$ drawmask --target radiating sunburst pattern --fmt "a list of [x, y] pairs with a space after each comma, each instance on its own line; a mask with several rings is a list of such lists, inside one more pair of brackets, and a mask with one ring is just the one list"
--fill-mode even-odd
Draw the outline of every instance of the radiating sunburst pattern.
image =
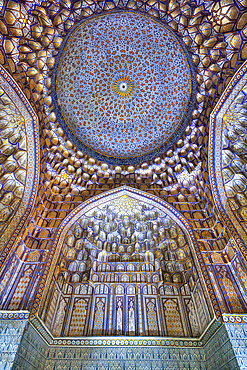
[[134, 84], [127, 78], [123, 76], [119, 76], [114, 82], [113, 85], [113, 89], [117, 95], [123, 97], [128, 96], [133, 92], [134, 86]]

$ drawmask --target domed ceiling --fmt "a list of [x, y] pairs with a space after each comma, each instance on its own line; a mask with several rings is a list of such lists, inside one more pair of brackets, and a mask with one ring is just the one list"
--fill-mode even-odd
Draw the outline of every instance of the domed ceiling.
[[[156, 195], [171, 204], [188, 219], [195, 230], [196, 237], [212, 249], [223, 247], [230, 237], [217, 214], [208, 174], [208, 152], [209, 116], [235, 72], [247, 58], [247, 19], [246, 0], [193, 1], [177, 0], [150, 2], [140, 0], [124, 2], [104, 1], [28, 1], [22, 2], [14, 0], [3, 5], [0, 13], [2, 45], [0, 49], [0, 59], [4, 67], [18, 83], [37, 113], [40, 125], [41, 160], [40, 183], [41, 196], [36, 198], [33, 219], [27, 229], [27, 245], [33, 249], [33, 235], [38, 236], [37, 247], [48, 244], [47, 235], [52, 239], [61, 221], [76, 206], [94, 196], [114, 188], [125, 185]], [[145, 125], [141, 128], [137, 119], [133, 119], [136, 131], [131, 126], [132, 118], [126, 119], [126, 102], [133, 104], [128, 113], [132, 117], [139, 116], [152, 126], [152, 131], [145, 132]], [[78, 120], [65, 116], [73, 112], [59, 94], [63, 91], [65, 101], [74, 93], [74, 111], [78, 110]], [[137, 85], [141, 96], [145, 96], [145, 87], [151, 97], [151, 103], [143, 98], [138, 112], [133, 107], [137, 100]], [[196, 75], [196, 101], [191, 112], [194, 95], [193, 69]], [[178, 84], [177, 94], [175, 84], [181, 77], [190, 83]], [[170, 97], [172, 115], [164, 117], [169, 104]], [[144, 89], [140, 84], [146, 70], [147, 74]], [[180, 113], [176, 108], [175, 98], [182, 104]], [[156, 140], [157, 134], [163, 135], [161, 144]], [[69, 79], [69, 68], [74, 69], [74, 75]], [[94, 113], [96, 121], [85, 116]], [[142, 113], [141, 104], [145, 105], [146, 116]], [[144, 44], [146, 39], [151, 45], [149, 50]], [[165, 99], [163, 108], [159, 102], [161, 97]], [[118, 134], [129, 139], [128, 145]], [[81, 44], [80, 48], [72, 48], [76, 42]], [[181, 76], [182, 65], [185, 69], [185, 76]], [[136, 36], [131, 38], [127, 37], [131, 31]], [[175, 73], [173, 84], [168, 80]], [[152, 87], [154, 76], [157, 90]], [[96, 60], [94, 65], [86, 55]], [[145, 145], [145, 139], [149, 141], [149, 150]], [[87, 43], [87, 49], [83, 47], [82, 40]], [[115, 73], [118, 68], [126, 73]], [[66, 61], [68, 68], [61, 69]], [[98, 131], [91, 129], [93, 125], [97, 126]], [[159, 67], [158, 58], [164, 65]], [[99, 57], [95, 57], [97, 48]], [[108, 56], [107, 50], [113, 50]], [[131, 141], [127, 136], [131, 132]], [[187, 122], [186, 112], [190, 117]], [[150, 111], [155, 113], [152, 118]], [[128, 63], [130, 59], [135, 63]]]
[[186, 49], [171, 30], [153, 19], [139, 14], [128, 12], [120, 12], [114, 14], [102, 15], [83, 22], [67, 36], [57, 58], [53, 76], [54, 80], [53, 93], [57, 116], [67, 134], [71, 139], [81, 150], [103, 161], [107, 158], [108, 162], [118, 164], [137, 163], [146, 159], [150, 159], [163, 152], [176, 141], [183, 131], [191, 114], [194, 104], [194, 74], [190, 57]]

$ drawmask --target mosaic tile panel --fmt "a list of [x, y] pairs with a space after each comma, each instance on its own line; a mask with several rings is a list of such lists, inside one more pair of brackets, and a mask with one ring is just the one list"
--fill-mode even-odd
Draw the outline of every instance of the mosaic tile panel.
[[177, 303], [177, 300], [174, 300], [170, 299], [166, 301], [163, 299], [164, 309], [165, 313], [165, 317], [167, 328], [167, 335], [179, 335], [177, 336], [181, 337], [184, 335], [180, 317], [179, 310]]
[[74, 307], [71, 321], [70, 326], [70, 336], [81, 336], [85, 334], [84, 332], [86, 321], [86, 317], [87, 317], [86, 313], [88, 308], [88, 300], [83, 299], [79, 299], [74, 305]]

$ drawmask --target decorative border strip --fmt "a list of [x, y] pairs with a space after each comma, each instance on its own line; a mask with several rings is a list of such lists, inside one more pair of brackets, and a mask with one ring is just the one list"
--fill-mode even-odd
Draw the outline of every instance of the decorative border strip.
[[31, 310], [32, 314], [37, 314], [39, 307], [42, 307], [49, 289], [53, 271], [62, 246], [63, 241], [70, 226], [83, 214], [99, 204], [119, 197], [121, 193], [134, 197], [140, 196], [142, 201], [154, 205], [158, 208], [161, 207], [173, 219], [183, 228], [192, 244], [194, 247], [191, 251], [193, 255], [193, 259], [198, 267], [199, 264], [198, 273], [205, 290], [207, 299], [209, 309], [213, 306], [214, 313], [218, 319], [222, 319], [219, 307], [208, 273], [202, 254], [190, 224], [178, 211], [169, 204], [162, 200], [158, 197], [130, 187], [123, 186], [98, 195], [86, 201], [79, 206], [68, 215], [61, 224], [54, 239], [54, 242], [48, 256], [42, 278]]
[[[59, 51], [54, 67], [52, 77], [52, 90], [51, 95], [53, 99], [54, 109], [58, 120], [67, 135], [78, 148], [88, 155], [91, 156], [100, 161], [106, 161], [111, 164], [116, 165], [121, 165], [136, 164], [151, 160], [155, 157], [163, 154], [167, 150], [179, 139], [187, 125], [195, 105], [197, 88], [196, 75], [195, 68], [189, 51], [188, 51], [186, 46], [179, 37], [164, 20], [156, 18], [146, 13], [129, 9], [116, 9], [99, 14], [94, 14], [89, 17], [87, 17], [75, 25], [65, 38]], [[103, 16], [107, 14], [122, 13], [121, 12], [138, 14], [151, 19], [160, 24], [174, 36], [180, 45], [186, 57], [190, 72], [191, 78], [191, 88], [190, 99], [187, 110], [179, 127], [178, 128], [167, 141], [158, 148], [149, 153], [138, 157], [122, 158], [112, 157], [101, 154], [95, 151], [81, 142], [68, 126], [64, 118], [57, 101], [56, 82], [57, 71], [59, 66], [60, 60], [67, 42], [71, 36], [83, 23], [95, 18]]]
[[51, 333], [43, 322], [39, 317], [31, 315], [30, 320], [30, 322], [31, 324], [38, 333], [48, 345], [51, 345], [54, 339], [53, 335]]
[[233, 324], [247, 324], [247, 314], [222, 314], [224, 323]]
[[4, 68], [0, 64], [0, 80], [3, 89], [10, 97], [12, 94], [12, 99], [16, 105], [18, 103], [16, 97], [23, 103], [18, 107], [20, 111], [24, 111], [28, 113], [30, 117], [25, 122], [26, 131], [27, 151], [28, 158], [26, 180], [24, 194], [19, 207], [11, 221], [5, 233], [1, 236], [0, 245], [2, 249], [0, 257], [0, 267], [1, 267], [17, 238], [20, 231], [31, 211], [35, 201], [38, 189], [40, 166], [40, 153], [39, 130], [39, 125], [38, 118], [32, 107], [26, 97], [17, 84]]
[[157, 337], [112, 337], [108, 336], [104, 337], [82, 337], [74, 338], [62, 337], [54, 338], [40, 318], [36, 316], [31, 316], [30, 322], [34, 328], [49, 346], [61, 346], [84, 347], [122, 347], [167, 347], [200, 348], [204, 347], [213, 334], [221, 327], [222, 323], [218, 320], [214, 319], [205, 330], [200, 338], [179, 338]]
[[[233, 101], [242, 88], [247, 82], [247, 75], [245, 75], [247, 71], [247, 60], [239, 69], [233, 77], [227, 87], [224, 91], [219, 101], [211, 114], [210, 119], [209, 148], [208, 161], [209, 159], [209, 174], [212, 191], [215, 203], [225, 223], [228, 227], [236, 242], [239, 246], [245, 258], [247, 259], [247, 250], [245, 244], [237, 230], [238, 226], [237, 221], [233, 223], [232, 219], [236, 219], [228, 203], [227, 196], [225, 190], [222, 174], [222, 139], [223, 117], [223, 110], [225, 111]], [[237, 84], [242, 80], [241, 86]], [[224, 106], [227, 101], [227, 107]]]
[[30, 316], [30, 312], [28, 311], [0, 311], [0, 320], [27, 320]]

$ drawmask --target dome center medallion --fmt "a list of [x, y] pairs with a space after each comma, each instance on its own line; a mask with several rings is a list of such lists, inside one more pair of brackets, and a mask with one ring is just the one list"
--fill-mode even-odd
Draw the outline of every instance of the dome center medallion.
[[133, 91], [134, 85], [128, 78], [124, 77], [119, 77], [114, 81], [113, 86], [113, 88], [115, 92], [118, 96], [125, 97], [130, 95]]

